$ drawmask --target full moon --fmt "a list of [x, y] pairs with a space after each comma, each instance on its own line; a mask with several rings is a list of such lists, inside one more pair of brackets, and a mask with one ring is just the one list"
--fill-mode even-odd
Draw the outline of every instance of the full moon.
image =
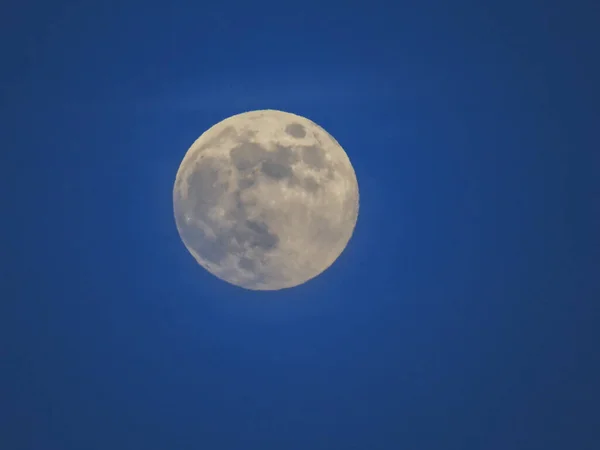
[[308, 119], [294, 114], [275, 110], [258, 110], [232, 116], [211, 127], [194, 142], [185, 155], [177, 173], [173, 191], [174, 214], [178, 231], [185, 246], [198, 263], [213, 275], [229, 283], [251, 290], [276, 290], [297, 286], [319, 275], [332, 265], [346, 247], [353, 233], [358, 216], [359, 196], [357, 179], [349, 158], [338, 142], [322, 128]]

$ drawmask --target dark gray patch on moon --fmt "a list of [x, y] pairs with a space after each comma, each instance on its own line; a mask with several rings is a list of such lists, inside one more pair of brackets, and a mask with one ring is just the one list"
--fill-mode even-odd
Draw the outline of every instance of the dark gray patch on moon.
[[302, 177], [294, 175], [293, 177], [288, 180], [288, 185], [291, 187], [299, 187], [307, 192], [311, 194], [315, 194], [322, 187], [316, 180], [313, 176]]
[[[243, 229], [237, 234], [242, 238], [242, 242], [253, 248], [257, 248], [268, 251], [276, 248], [279, 242], [279, 238], [276, 234], [272, 233], [266, 224], [262, 222], [251, 220], [245, 220], [245, 229]], [[247, 234], [246, 229], [251, 232]]]
[[291, 165], [298, 161], [299, 161], [298, 151], [293, 147], [289, 147], [285, 146], [277, 145], [276, 150], [268, 154], [267, 159], [282, 164], [286, 164]]
[[291, 167], [287, 165], [281, 164], [271, 161], [266, 161], [262, 163], [261, 170], [268, 177], [273, 179], [278, 180], [291, 177], [293, 173]]
[[218, 204], [220, 200], [227, 190], [229, 186], [226, 180], [219, 181], [219, 174], [222, 169], [222, 164], [216, 158], [205, 158], [201, 162], [196, 163], [196, 167], [188, 178], [188, 191], [187, 195], [188, 201], [194, 202], [193, 211], [195, 216], [200, 219], [204, 219], [204, 217], [210, 208]]
[[292, 123], [288, 125], [287, 125], [285, 129], [285, 132], [289, 135], [296, 138], [302, 138], [306, 136], [306, 131], [304, 127], [300, 124], [298, 123]]
[[255, 270], [256, 266], [256, 261], [252, 259], [246, 257], [242, 257], [239, 262], [239, 267], [245, 270], [252, 272]]
[[265, 159], [265, 156], [268, 152], [264, 148], [257, 144], [250, 142], [244, 142], [233, 148], [230, 152], [231, 159], [236, 168], [240, 171], [246, 171], [256, 166]]
[[303, 179], [304, 183], [303, 184], [304, 189], [311, 193], [315, 193], [319, 188], [320, 187], [314, 177], [309, 176]]
[[323, 149], [317, 146], [307, 146], [302, 148], [301, 155], [303, 162], [312, 168], [320, 169], [325, 167], [325, 153]]
[[234, 199], [234, 206], [230, 208], [226, 211], [226, 215], [229, 220], [234, 220], [238, 224], [243, 223], [248, 219], [249, 215], [247, 208], [254, 206], [255, 202], [251, 200], [242, 198], [243, 191], [239, 189], [233, 193]]
[[240, 190], [244, 190], [249, 188], [255, 185], [256, 183], [255, 176], [251, 175], [239, 180], [238, 185]]
[[293, 175], [292, 165], [299, 160], [299, 156], [294, 148], [278, 145], [274, 151], [265, 153], [264, 156], [265, 158], [261, 165], [261, 171], [268, 177], [275, 180], [279, 180], [292, 177]]

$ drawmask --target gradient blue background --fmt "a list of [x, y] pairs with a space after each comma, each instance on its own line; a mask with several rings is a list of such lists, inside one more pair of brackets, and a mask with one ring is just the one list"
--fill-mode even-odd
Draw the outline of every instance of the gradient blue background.
[[[596, 2], [522, 1], [326, 2], [78, 2], [34, 0], [0, 6], [0, 107], [2, 207], [0, 294], [0, 450], [357, 449], [597, 450], [600, 446], [600, 338], [598, 330], [600, 287], [600, 151], [598, 6]], [[219, 281], [199, 267], [181, 244], [172, 217], [171, 192], [176, 170], [187, 148], [203, 131], [229, 115], [260, 108], [281, 109], [310, 117], [342, 143], [355, 166], [361, 191], [361, 210], [354, 236], [341, 258], [322, 276], [296, 289], [265, 293], [245, 291]]]

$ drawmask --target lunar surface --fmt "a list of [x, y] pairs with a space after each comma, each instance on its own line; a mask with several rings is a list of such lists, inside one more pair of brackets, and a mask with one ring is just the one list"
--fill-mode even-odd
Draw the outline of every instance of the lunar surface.
[[321, 274], [339, 257], [351, 238], [358, 216], [359, 196], [357, 179], [349, 158], [336, 140], [323, 129], [304, 117], [276, 110], [258, 110], [235, 115], [216, 124], [198, 138], [188, 150], [178, 170], [173, 192], [174, 211], [177, 228], [185, 246], [201, 266], [222, 280], [241, 287], [254, 290], [275, 290], [297, 286]]

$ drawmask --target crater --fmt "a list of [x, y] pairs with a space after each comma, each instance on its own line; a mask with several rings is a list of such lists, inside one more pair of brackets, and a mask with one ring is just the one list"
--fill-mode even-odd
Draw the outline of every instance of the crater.
[[305, 127], [298, 123], [292, 123], [288, 125], [287, 125], [285, 129], [285, 132], [289, 135], [295, 138], [302, 138], [306, 136], [306, 132]]

